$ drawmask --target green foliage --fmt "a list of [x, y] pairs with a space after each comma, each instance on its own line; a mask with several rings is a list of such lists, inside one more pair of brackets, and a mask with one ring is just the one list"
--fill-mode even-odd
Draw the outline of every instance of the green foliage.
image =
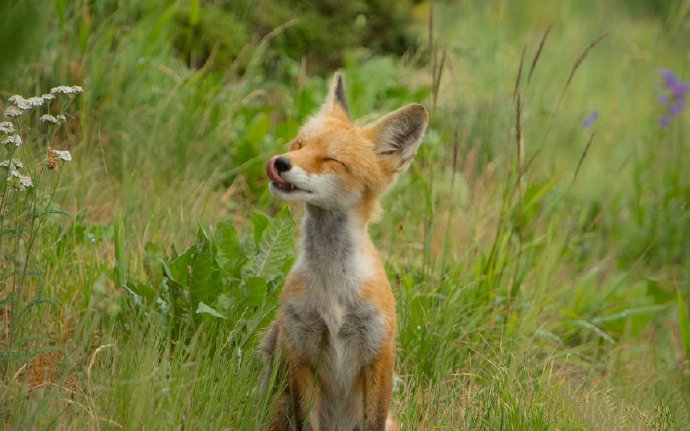
[[249, 43], [257, 44], [263, 41], [269, 43], [267, 51], [261, 62], [261, 72], [271, 76], [281, 76], [286, 72], [284, 64], [287, 60], [297, 61], [306, 60], [309, 71], [325, 74], [342, 65], [345, 51], [365, 47], [372, 54], [390, 53], [399, 56], [417, 48], [417, 37], [410, 25], [411, 1], [379, 0], [361, 0], [348, 2], [328, 1], [313, 2], [298, 0], [260, 1], [255, 2], [241, 1], [214, 0], [205, 2], [191, 1], [178, 9], [173, 37], [173, 43], [179, 56], [191, 67], [198, 68], [212, 60], [208, 66], [219, 71], [225, 71], [238, 60], [236, 65], [241, 71], [252, 66], [246, 52], [250, 48]]
[[144, 260], [149, 283], [130, 283], [129, 287], [136, 298], [136, 303], [146, 307], [156, 306], [169, 320], [170, 325], [177, 334], [184, 327], [198, 327], [204, 319], [221, 319], [234, 328], [238, 344], [244, 346], [252, 339], [260, 325], [265, 324], [276, 302], [276, 297], [287, 270], [292, 263], [295, 232], [293, 219], [289, 211], [282, 211], [273, 221], [257, 213], [252, 216], [254, 223], [253, 235], [240, 239], [230, 220], [221, 221], [213, 228], [199, 227], [195, 244], [179, 253], [173, 252], [166, 256], [156, 244], [147, 243]]
[[[44, 35], [46, 15], [43, 3], [39, 0], [0, 0], [0, 26], [3, 30], [0, 34], [0, 44], [3, 48], [0, 54], [0, 80], [12, 72], [11, 66], [21, 60], [32, 59], [36, 55], [41, 37]], [[30, 21], [34, 25], [27, 25]]]
[[236, 16], [227, 12], [219, 6], [212, 3], [203, 5], [203, 10], [199, 1], [192, 1], [190, 8], [179, 8], [175, 16], [175, 31], [173, 37], [173, 45], [178, 53], [189, 67], [194, 68], [203, 67], [210, 59], [213, 63], [208, 65], [217, 70], [226, 70], [232, 65], [249, 40], [250, 35], [247, 23], [242, 21]]

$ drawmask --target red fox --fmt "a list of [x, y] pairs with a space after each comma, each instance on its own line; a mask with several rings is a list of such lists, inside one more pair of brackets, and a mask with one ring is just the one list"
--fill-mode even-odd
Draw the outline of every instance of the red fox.
[[286, 153], [272, 157], [267, 166], [271, 193], [282, 200], [305, 202], [300, 252], [281, 293], [277, 315], [262, 344], [268, 365], [268, 376], [274, 371], [286, 379], [287, 385], [276, 401], [271, 430], [353, 431], [396, 430], [397, 426], [389, 413], [392, 392], [396, 322], [395, 300], [381, 259], [368, 234], [368, 223], [377, 219], [380, 213], [379, 201], [400, 174], [408, 168], [422, 140], [428, 121], [427, 110], [421, 104], [411, 104], [390, 113], [370, 125], [358, 126], [350, 120], [340, 75], [336, 74], [325, 102], [317, 113], [304, 124]]

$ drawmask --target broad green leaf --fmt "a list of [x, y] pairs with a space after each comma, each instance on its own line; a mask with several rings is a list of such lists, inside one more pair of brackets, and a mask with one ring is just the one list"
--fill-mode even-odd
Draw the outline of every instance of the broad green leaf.
[[216, 299], [215, 304], [215, 308], [223, 311], [227, 315], [231, 315], [236, 307], [236, 301], [231, 297], [226, 294], [220, 294]]
[[253, 213], [252, 215], [253, 231], [253, 235], [254, 243], [259, 244], [262, 235], [265, 230], [268, 226], [270, 222], [266, 216], [259, 213]]
[[246, 291], [246, 295], [244, 299], [246, 306], [251, 307], [257, 307], [262, 305], [266, 298], [268, 293], [267, 290], [267, 284], [265, 279], [261, 277], [247, 277], [245, 285]]
[[221, 319], [225, 319], [227, 318], [211, 307], [206, 304], [202, 301], [200, 301], [196, 309], [195, 313], [198, 314], [208, 314], [214, 317], [221, 318]]
[[168, 264], [164, 264], [165, 273], [167, 278], [174, 282], [180, 287], [186, 288], [189, 286], [190, 270], [190, 266], [195, 247], [190, 247], [179, 255]]
[[292, 256], [294, 240], [294, 234], [295, 230], [293, 218], [288, 211], [284, 210], [270, 224], [263, 232], [259, 241], [256, 252], [252, 255], [242, 269], [243, 276], [248, 277], [262, 277], [268, 282], [282, 275], [282, 270], [285, 260]]
[[204, 243], [201, 248], [197, 246], [197, 250], [193, 257], [190, 266], [190, 297], [192, 304], [207, 300], [216, 292], [220, 286], [219, 272], [214, 263], [212, 252], [209, 243]]
[[216, 257], [219, 267], [224, 274], [228, 276], [239, 276], [239, 269], [245, 258], [241, 251], [236, 230], [230, 220], [225, 220], [217, 223], [213, 238], [217, 250]]
[[140, 297], [144, 298], [149, 302], [153, 302], [156, 298], [157, 294], [156, 290], [152, 288], [150, 284], [144, 283], [129, 283], [128, 287], [128, 291]]

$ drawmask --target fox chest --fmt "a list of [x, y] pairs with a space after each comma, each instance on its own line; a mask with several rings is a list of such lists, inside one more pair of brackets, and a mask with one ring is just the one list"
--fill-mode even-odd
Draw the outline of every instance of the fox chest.
[[342, 304], [335, 300], [324, 304], [315, 303], [307, 300], [296, 300], [285, 305], [284, 321], [286, 334], [293, 350], [299, 354], [307, 363], [316, 364], [320, 362], [333, 371], [341, 372], [345, 369], [370, 363], [379, 354], [385, 333], [385, 317], [373, 306], [363, 301], [359, 301], [353, 304]]

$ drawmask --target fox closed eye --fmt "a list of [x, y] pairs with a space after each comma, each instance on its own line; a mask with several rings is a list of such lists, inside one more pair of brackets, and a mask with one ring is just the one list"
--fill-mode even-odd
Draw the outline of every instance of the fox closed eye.
[[293, 151], [301, 149], [303, 146], [303, 144], [301, 140], [295, 140], [290, 146], [290, 151]]
[[343, 162], [337, 159], [330, 157], [326, 157], [322, 160], [325, 162], [333, 162], [338, 164], [345, 168], [348, 172], [349, 170], [349, 169], [347, 165]]

